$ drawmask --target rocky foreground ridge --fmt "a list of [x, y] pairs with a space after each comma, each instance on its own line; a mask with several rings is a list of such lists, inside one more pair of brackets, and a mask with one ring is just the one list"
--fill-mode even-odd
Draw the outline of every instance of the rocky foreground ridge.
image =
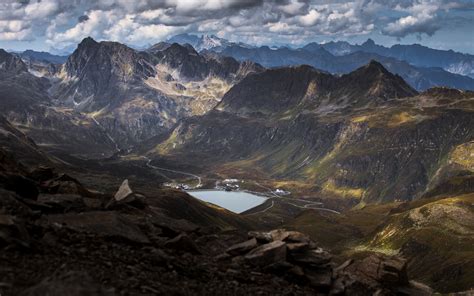
[[[401, 258], [375, 255], [359, 260], [350, 260], [339, 265], [328, 252], [320, 248], [317, 243], [302, 233], [280, 229], [266, 232], [226, 229], [202, 225], [168, 215], [159, 200], [174, 197], [149, 196], [133, 191], [125, 180], [115, 195], [100, 193], [86, 188], [77, 180], [66, 174], [61, 174], [48, 167], [29, 169], [19, 164], [7, 153], [1, 151], [0, 173], [0, 255], [0, 292], [4, 295], [146, 295], [171, 294], [178, 295], [201, 294], [209, 295], [250, 294], [274, 295], [285, 294], [299, 295], [308, 294], [335, 295], [431, 295], [431, 289], [408, 279], [405, 260]], [[174, 209], [188, 215], [190, 208]]]

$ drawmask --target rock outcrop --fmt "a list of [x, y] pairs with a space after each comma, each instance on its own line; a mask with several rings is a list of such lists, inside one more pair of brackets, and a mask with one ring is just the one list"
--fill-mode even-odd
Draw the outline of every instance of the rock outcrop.
[[[225, 253], [231, 256], [219, 255], [219, 259], [227, 258], [233, 262], [244, 262], [261, 270], [282, 276], [290, 281], [306, 284], [316, 289], [320, 293], [332, 295], [432, 295], [431, 289], [419, 283], [409, 281], [407, 273], [407, 261], [400, 257], [375, 254], [360, 260], [349, 260], [338, 266], [332, 259], [332, 255], [320, 248], [307, 236], [299, 232], [279, 229], [268, 232], [249, 232], [250, 240], [230, 247]], [[240, 261], [241, 255], [245, 259]]]
[[143, 207], [144, 205], [145, 196], [141, 194], [132, 191], [130, 187], [127, 179], [125, 179], [114, 196], [108, 203], [105, 208], [110, 208], [116, 206], [122, 205], [129, 204], [136, 207]]
[[[337, 266], [328, 252], [322, 249], [306, 235], [298, 232], [279, 229], [268, 232], [250, 231], [247, 236], [240, 230], [210, 228], [181, 219], [177, 219], [166, 214], [171, 209], [176, 212], [178, 208], [161, 208], [153, 201], [162, 197], [156, 196], [144, 199], [140, 208], [128, 199], [136, 194], [125, 180], [115, 195], [99, 193], [86, 188], [76, 179], [43, 166], [28, 172], [12, 160], [2, 167], [3, 171], [29, 179], [40, 194], [23, 192], [21, 197], [17, 192], [22, 183], [13, 183], [14, 187], [0, 188], [0, 259], [3, 263], [0, 273], [2, 280], [0, 291], [3, 295], [124, 295], [174, 294], [179, 295], [239, 294], [306, 295], [310, 294], [333, 295], [365, 295], [369, 294], [390, 295], [397, 293], [408, 295], [422, 295], [430, 292], [429, 288], [409, 281], [406, 272], [406, 262], [396, 257], [374, 256]], [[104, 203], [111, 200], [117, 202], [108, 208]], [[189, 201], [183, 209], [196, 206]], [[217, 212], [210, 216], [219, 217]]]

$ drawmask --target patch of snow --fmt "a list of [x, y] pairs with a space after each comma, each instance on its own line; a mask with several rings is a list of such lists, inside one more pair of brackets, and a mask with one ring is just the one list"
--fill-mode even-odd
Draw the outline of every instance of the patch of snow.
[[40, 78], [44, 77], [44, 74], [38, 71], [32, 69], [28, 69], [29, 73], [35, 76]]

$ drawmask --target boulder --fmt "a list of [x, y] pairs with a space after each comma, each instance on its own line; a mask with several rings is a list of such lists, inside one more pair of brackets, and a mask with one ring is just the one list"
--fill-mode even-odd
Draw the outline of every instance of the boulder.
[[9, 215], [4, 215], [0, 214], [0, 248], [9, 245], [14, 245], [24, 247], [29, 247], [29, 242], [30, 240], [29, 235], [23, 223], [14, 217]]
[[143, 208], [145, 204], [146, 197], [140, 194], [133, 192], [129, 185], [128, 179], [125, 179], [122, 183], [118, 190], [113, 197], [105, 207], [108, 208], [118, 205], [128, 204], [139, 208]]
[[22, 199], [14, 192], [5, 190], [0, 188], [0, 212], [11, 215], [15, 215], [22, 216], [32, 215], [32, 210], [22, 202], [20, 200]]
[[287, 243], [287, 248], [289, 253], [300, 252], [304, 251], [310, 248], [310, 244], [308, 243], [302, 242], [304, 243]]
[[114, 211], [103, 212], [101, 211], [93, 211], [91, 212], [50, 215], [47, 217], [45, 222], [51, 224], [57, 224], [66, 226], [77, 231], [83, 231], [96, 234], [100, 236], [118, 238], [137, 243], [150, 243], [148, 237], [141, 231], [139, 227], [130, 220], [122, 215]]
[[45, 166], [40, 166], [35, 168], [27, 175], [32, 179], [41, 182], [43, 182], [54, 178], [56, 175], [53, 168]]
[[279, 262], [286, 261], [286, 255], [287, 251], [286, 244], [281, 241], [273, 241], [275, 242], [268, 243], [260, 246], [256, 248], [251, 251], [244, 257], [246, 261], [253, 265], [261, 266], [265, 266]]
[[248, 232], [248, 238], [254, 238], [260, 243], [268, 243], [273, 241], [271, 234], [267, 232], [252, 231]]
[[382, 261], [381, 264], [382, 272], [380, 277], [383, 283], [389, 286], [392, 284], [404, 285], [408, 285], [407, 265], [407, 261], [401, 257], [393, 256], [395, 257], [388, 258]]
[[283, 241], [290, 243], [303, 243], [310, 244], [312, 241], [310, 237], [300, 232], [294, 231], [288, 231], [286, 237], [287, 238]]
[[408, 281], [406, 260], [398, 256], [389, 256], [381, 254], [373, 254], [361, 260], [354, 262], [341, 270], [338, 268], [339, 273], [349, 274], [355, 278], [358, 282], [371, 287], [381, 286], [382, 287], [391, 289], [404, 286], [409, 286], [409, 281]]
[[132, 194], [133, 194], [133, 192], [129, 186], [129, 184], [128, 179], [125, 179], [114, 196], [114, 199], [119, 202], [125, 199]]
[[292, 277], [299, 278], [297, 279], [304, 277], [304, 271], [300, 266], [294, 265], [289, 271], [288, 269], [287, 275], [291, 276]]
[[257, 240], [254, 238], [253, 238], [249, 240], [232, 246], [227, 249], [226, 252], [231, 255], [234, 256], [240, 255], [246, 253], [251, 250], [257, 247], [258, 245]]
[[277, 241], [278, 240], [287, 242], [298, 243], [305, 243], [309, 244], [312, 240], [308, 236], [300, 232], [294, 231], [288, 231], [284, 229], [277, 229], [270, 232], [270, 236], [271, 236], [273, 241]]
[[284, 229], [276, 229], [269, 232], [269, 234], [270, 236], [272, 241], [283, 241], [288, 237], [289, 233]]
[[66, 174], [62, 174], [57, 177], [53, 179], [41, 183], [41, 187], [44, 192], [52, 194], [75, 194], [80, 195], [86, 197], [94, 197], [94, 194], [88, 190], [78, 181], [74, 178]]
[[86, 206], [83, 199], [80, 195], [74, 194], [54, 194], [56, 195], [48, 194], [40, 194], [37, 201], [42, 203], [48, 205], [52, 206], [55, 210], [63, 212], [76, 211], [80, 211], [85, 210]]
[[329, 266], [324, 268], [316, 268], [318, 269], [305, 268], [304, 271], [305, 276], [308, 280], [311, 286], [319, 288], [319, 290], [323, 289], [327, 289], [328, 291], [331, 286], [332, 282], [332, 270]]
[[198, 248], [190, 237], [184, 233], [182, 233], [174, 238], [169, 240], [165, 242], [165, 247], [185, 252], [188, 252], [194, 254], [201, 254], [200, 250]]
[[290, 256], [291, 260], [299, 264], [317, 266], [325, 265], [331, 261], [332, 257], [329, 253], [320, 248], [318, 248], [319, 249], [306, 250], [302, 252], [297, 252], [293, 253], [292, 252]]

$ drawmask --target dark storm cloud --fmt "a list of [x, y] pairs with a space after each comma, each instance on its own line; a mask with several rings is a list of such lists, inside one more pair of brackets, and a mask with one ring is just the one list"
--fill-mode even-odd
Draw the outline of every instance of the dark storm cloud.
[[90, 19], [89, 18], [87, 15], [83, 15], [78, 17], [78, 22], [84, 22]]

